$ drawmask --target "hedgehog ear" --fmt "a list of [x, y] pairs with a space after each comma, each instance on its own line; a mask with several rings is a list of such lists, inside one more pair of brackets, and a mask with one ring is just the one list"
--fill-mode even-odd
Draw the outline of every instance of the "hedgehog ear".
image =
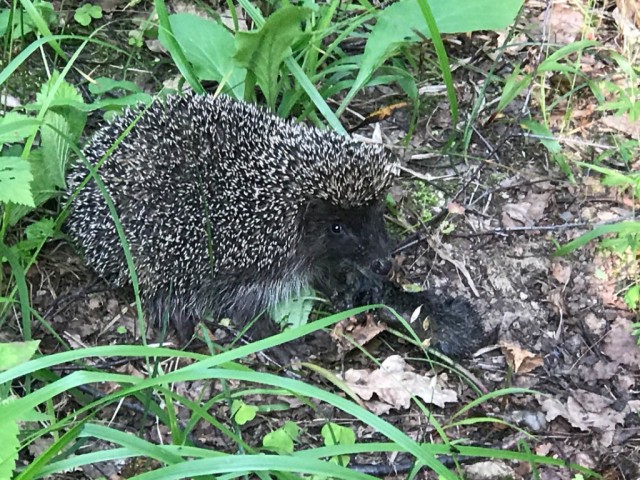
[[305, 217], [312, 215], [316, 215], [321, 214], [329, 210], [327, 202], [323, 200], [315, 198], [309, 200], [304, 209], [304, 213]]
[[314, 232], [318, 234], [326, 227], [326, 223], [339, 215], [335, 210], [335, 208], [327, 201], [319, 199], [311, 199], [302, 210], [302, 223], [305, 227], [307, 233]]

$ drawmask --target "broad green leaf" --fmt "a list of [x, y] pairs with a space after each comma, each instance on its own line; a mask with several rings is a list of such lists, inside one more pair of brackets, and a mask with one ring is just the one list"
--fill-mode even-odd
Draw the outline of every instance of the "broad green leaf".
[[258, 410], [255, 406], [249, 405], [240, 400], [234, 400], [232, 403], [232, 416], [238, 425], [243, 425], [248, 422], [254, 419]]
[[272, 309], [271, 315], [275, 322], [283, 327], [296, 327], [307, 323], [312, 310], [315, 298], [311, 296], [313, 293], [311, 289], [303, 291], [300, 296], [280, 303]]
[[350, 428], [339, 425], [335, 423], [329, 422], [322, 427], [321, 434], [324, 439], [324, 443], [326, 446], [337, 445], [354, 445], [356, 439], [355, 432]]
[[[21, 10], [15, 9], [12, 21], [12, 30], [11, 34], [13, 39], [18, 39], [34, 30], [35, 25], [30, 16], [22, 14]], [[34, 9], [39, 12], [44, 21], [48, 24], [53, 23], [56, 19], [54, 8], [51, 2], [41, 1], [36, 1], [34, 4]], [[4, 8], [0, 10], [0, 37], [4, 36], [9, 29], [9, 21], [11, 14], [11, 8]]]
[[15, 112], [8, 112], [4, 117], [0, 117], [0, 145], [4, 143], [11, 143], [18, 142], [28, 137], [34, 133], [40, 123], [35, 118]]
[[[41, 36], [48, 37], [53, 36], [48, 26], [57, 20], [52, 2], [40, 1], [33, 2], [29, 0], [21, 0], [20, 2], [29, 18], [29, 22], [33, 27], [33, 31], [38, 31]], [[67, 60], [68, 58], [66, 54], [61, 48], [57, 41], [52, 39], [48, 42], [54, 50], [62, 59]], [[16, 34], [14, 31], [14, 38], [16, 38]]]
[[[41, 186], [49, 192], [55, 188], [65, 188], [65, 173], [69, 155], [69, 142], [77, 140], [83, 130], [86, 119], [86, 114], [68, 105], [69, 102], [82, 103], [82, 97], [69, 82], [62, 81], [53, 94], [57, 106], [48, 110], [43, 119], [43, 125], [40, 129], [43, 165], [46, 170], [48, 181]], [[54, 85], [58, 80], [59, 76], [56, 72], [44, 86], [36, 98], [36, 103], [43, 104]], [[39, 192], [35, 189], [38, 185], [34, 185], [34, 196]]]
[[55, 225], [55, 220], [49, 217], [45, 217], [31, 224], [25, 228], [25, 235], [27, 239], [32, 240], [41, 240], [49, 237], [53, 234]]
[[279, 429], [274, 431], [267, 434], [263, 439], [263, 447], [276, 452], [280, 453], [291, 454], [294, 450], [294, 445], [293, 441], [289, 435], [282, 429]]
[[294, 449], [294, 440], [296, 440], [299, 434], [299, 430], [296, 424], [290, 421], [287, 421], [284, 426], [266, 435], [263, 439], [263, 446], [266, 448], [276, 452], [288, 454], [293, 453]]
[[[381, 12], [367, 42], [360, 66], [360, 71], [351, 89], [341, 107], [346, 105], [367, 82], [376, 69], [401, 46], [431, 37], [417, 0], [400, 0]], [[505, 0], [498, 2], [494, 0], [475, 0], [471, 3], [467, 0], [429, 0], [429, 5], [440, 34], [467, 32], [479, 30], [498, 30], [507, 27], [514, 19], [525, 0]]]
[[0, 11], [0, 37], [4, 36], [4, 35], [8, 29], [11, 12], [11, 8], [5, 8], [1, 10]]
[[0, 201], [5, 203], [10, 202], [31, 207], [35, 207], [34, 199], [32, 193], [30, 183], [33, 179], [29, 163], [20, 157], [0, 157]]
[[29, 255], [39, 247], [43, 242], [45, 240], [53, 236], [55, 229], [55, 222], [53, 218], [45, 217], [30, 225], [25, 228], [25, 237], [13, 246], [21, 253], [25, 255]]
[[257, 83], [265, 96], [270, 109], [275, 110], [275, 105], [278, 94], [278, 83], [280, 68], [284, 60], [291, 55], [291, 46], [304, 35], [301, 29], [301, 22], [308, 17], [310, 10], [300, 7], [288, 6], [279, 9], [268, 18], [259, 30], [250, 32], [237, 32], [236, 37], [236, 43], [237, 49], [234, 57], [238, 64], [250, 70], [255, 76]]
[[204, 93], [204, 89], [186, 56], [185, 52], [174, 35], [165, 2], [164, 0], [154, 0], [154, 5], [158, 18], [159, 38], [161, 42], [169, 52], [174, 62], [185, 79], [196, 93]]
[[[233, 62], [232, 57], [235, 47], [233, 35], [216, 21], [185, 13], [180, 13], [169, 16], [169, 21], [175, 38], [187, 58], [199, 80], [211, 80], [219, 82], [225, 82], [233, 96], [239, 99], [243, 99], [246, 70], [238, 66]], [[159, 39], [163, 46], [168, 49], [168, 35], [162, 28], [159, 32]]]
[[[0, 428], [0, 479], [9, 479], [13, 478], [13, 471], [15, 468], [20, 444], [18, 435], [19, 431], [17, 419], [13, 418], [3, 418], [2, 423], [2, 428]], [[5, 399], [0, 401], [0, 412], [2, 409], [3, 405], [15, 399]]]
[[42, 148], [36, 150], [32, 150], [27, 160], [30, 166], [32, 174], [32, 180], [30, 184], [30, 191], [33, 201], [33, 205], [24, 205], [26, 204], [17, 205], [12, 208], [9, 221], [10, 225], [14, 225], [23, 217], [31, 211], [31, 209], [42, 204], [56, 194], [57, 190], [52, 183], [42, 155]]
[[[342, 445], [354, 445], [356, 440], [355, 432], [350, 428], [342, 426], [332, 422], [329, 422], [322, 427], [321, 434], [324, 439], [325, 446]], [[348, 455], [342, 455], [330, 459], [334, 462], [343, 466], [347, 466], [350, 459]]]
[[624, 296], [624, 302], [628, 305], [630, 309], [635, 310], [640, 304], [640, 284], [636, 284], [628, 289]]
[[17, 365], [24, 363], [32, 358], [38, 347], [40, 342], [36, 340], [32, 340], [34, 341], [22, 342], [0, 343], [0, 371], [5, 371]]
[[286, 433], [294, 440], [298, 438], [299, 434], [299, 428], [296, 423], [295, 423], [291, 421], [286, 421], [282, 428], [283, 428]]
[[77, 8], [74, 14], [74, 20], [83, 26], [88, 26], [92, 21], [92, 19], [98, 19], [103, 17], [102, 9], [100, 6], [87, 3]]

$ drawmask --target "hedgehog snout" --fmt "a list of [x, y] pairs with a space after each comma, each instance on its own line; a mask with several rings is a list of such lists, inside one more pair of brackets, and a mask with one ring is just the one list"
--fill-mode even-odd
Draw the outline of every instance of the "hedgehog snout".
[[387, 258], [378, 258], [372, 262], [370, 267], [373, 272], [378, 275], [386, 277], [390, 272], [392, 268], [392, 263], [391, 259]]

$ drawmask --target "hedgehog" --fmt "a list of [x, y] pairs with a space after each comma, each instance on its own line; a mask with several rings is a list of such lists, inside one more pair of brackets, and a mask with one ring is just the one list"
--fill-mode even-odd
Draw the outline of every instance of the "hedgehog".
[[[310, 287], [320, 292], [335, 289], [336, 271], [350, 269], [370, 278], [383, 278], [391, 269], [389, 241], [383, 218], [384, 196], [397, 173], [397, 158], [383, 146], [363, 143], [346, 136], [277, 117], [262, 108], [221, 95], [190, 93], [156, 99], [150, 106], [133, 107], [96, 132], [84, 151], [86, 160], [95, 167], [113, 203], [131, 252], [145, 314], [157, 324], [168, 318], [182, 340], [189, 340], [199, 320], [229, 318], [243, 326], [258, 318], [249, 335], [257, 339], [277, 331], [268, 313], [275, 305], [296, 296]], [[77, 192], [63, 230], [83, 252], [88, 264], [102, 277], [117, 287], [131, 284], [124, 250], [105, 198], [93, 179]], [[89, 175], [85, 161], [71, 167], [67, 180], [69, 197]]]

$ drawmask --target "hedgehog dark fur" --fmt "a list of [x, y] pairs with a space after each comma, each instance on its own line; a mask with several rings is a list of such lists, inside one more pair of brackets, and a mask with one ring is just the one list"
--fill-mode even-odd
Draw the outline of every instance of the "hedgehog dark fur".
[[[392, 155], [380, 146], [364, 144], [353, 139], [280, 118], [253, 106], [224, 96], [187, 94], [156, 100], [148, 110], [133, 108], [97, 132], [84, 152], [89, 163], [97, 165], [120, 136], [124, 138], [99, 167], [98, 172], [116, 208], [133, 257], [145, 310], [155, 322], [169, 318], [183, 338], [190, 336], [194, 326], [207, 312], [217, 318], [229, 317], [243, 324], [310, 285], [321, 290], [332, 282], [332, 267], [346, 262], [365, 275], [385, 274], [389, 270], [387, 237], [383, 222], [381, 201], [396, 172]], [[80, 191], [64, 227], [96, 272], [120, 287], [131, 282], [120, 240], [106, 202], [93, 180]], [[68, 191], [73, 192], [89, 173], [81, 161], [68, 176]], [[121, 134], [137, 119], [130, 133]]]

